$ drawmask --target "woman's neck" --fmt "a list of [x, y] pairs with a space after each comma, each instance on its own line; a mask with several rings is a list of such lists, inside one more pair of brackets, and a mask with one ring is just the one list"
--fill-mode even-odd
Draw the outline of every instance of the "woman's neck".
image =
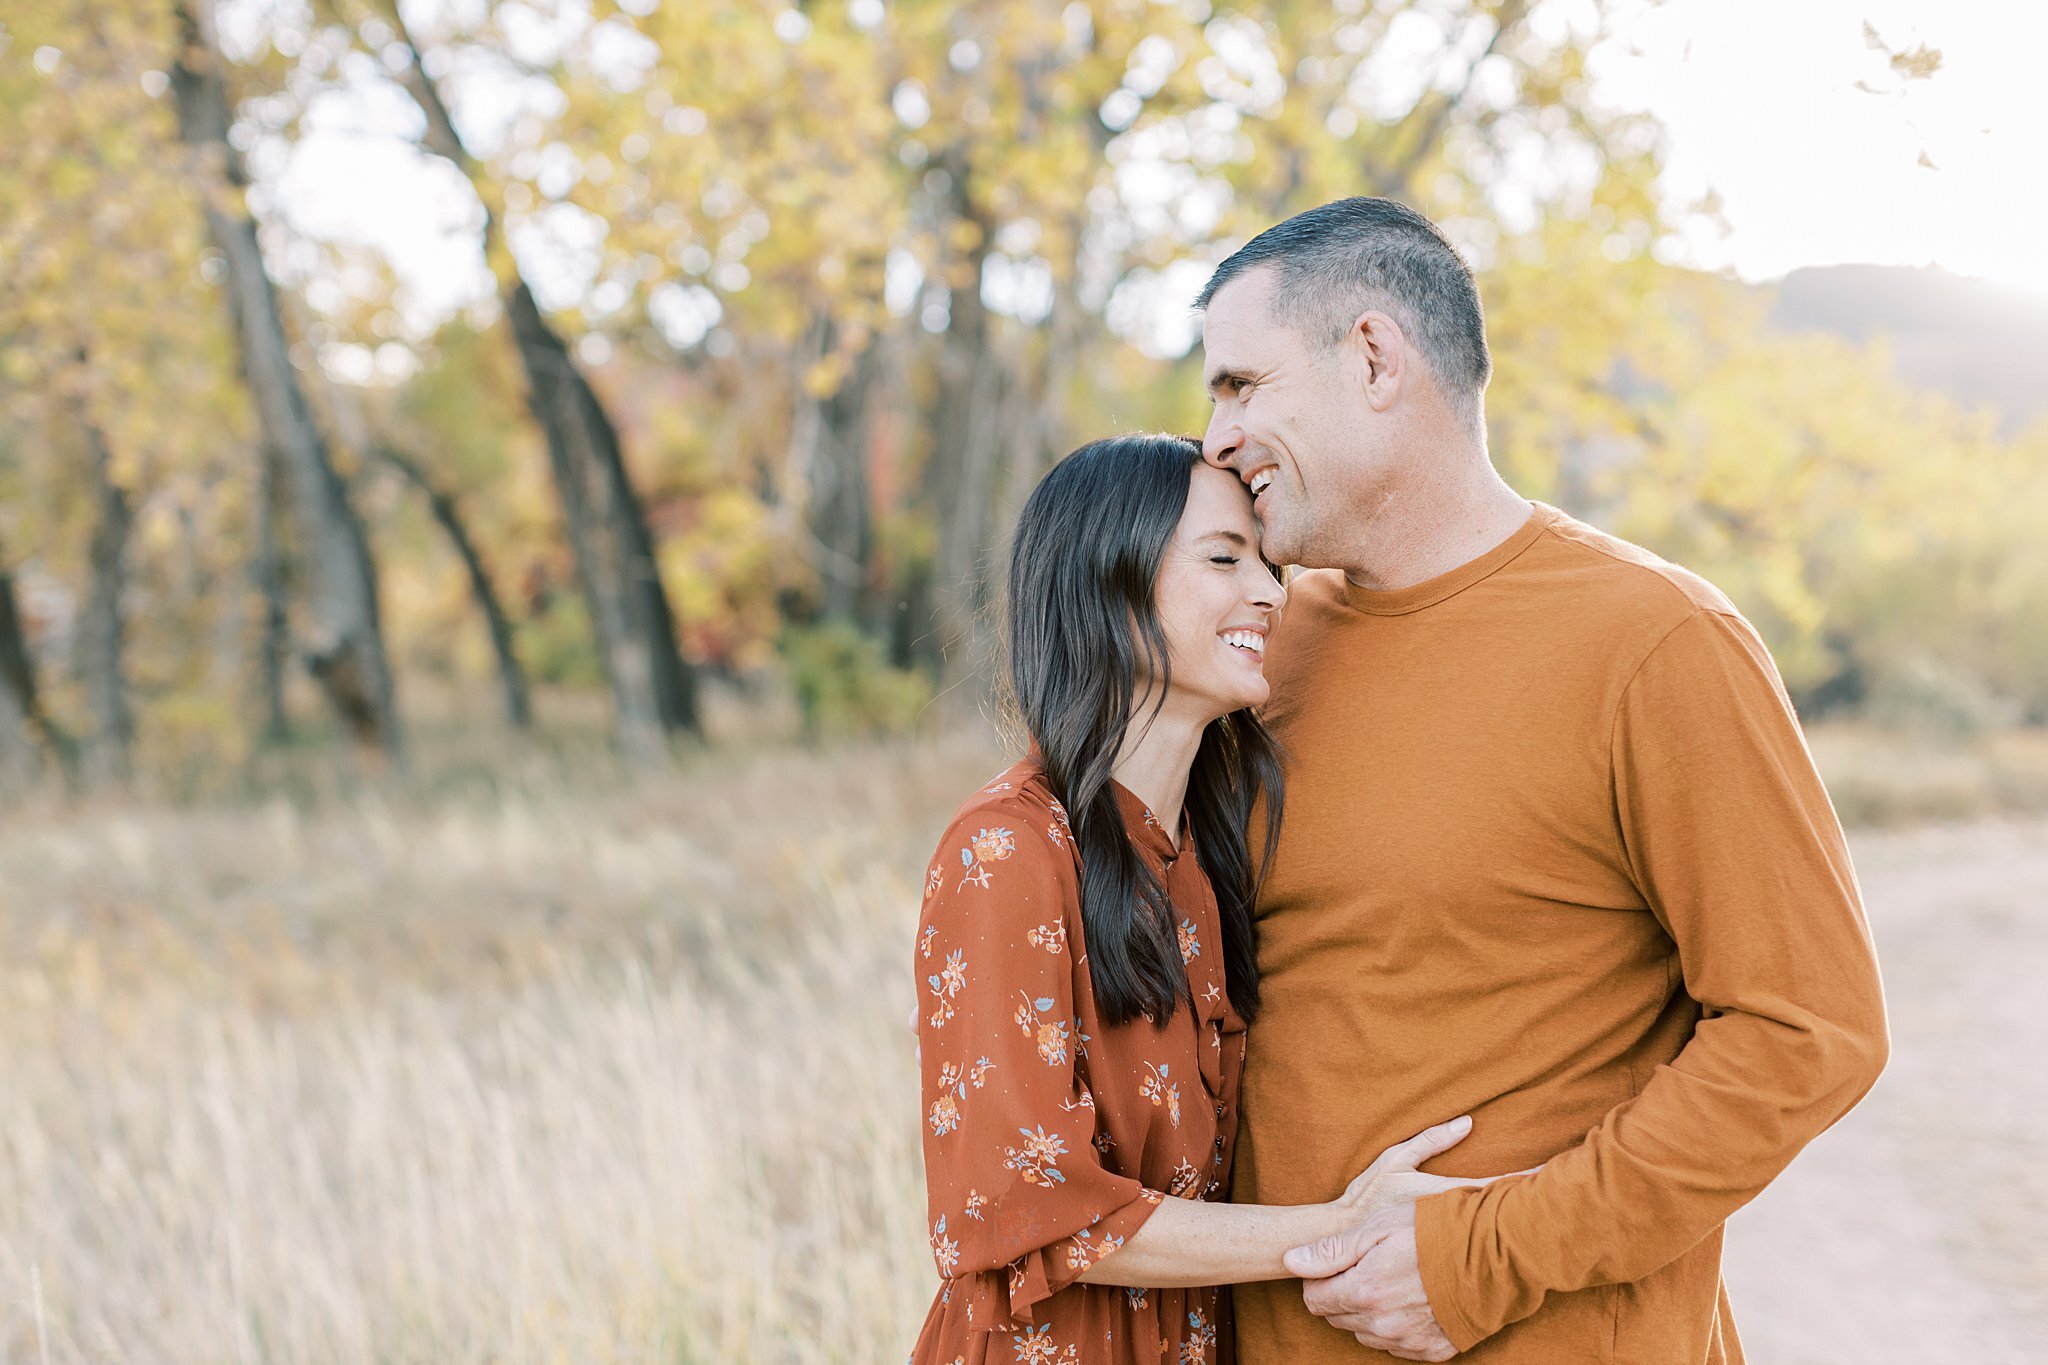
[[1207, 721], [1174, 715], [1171, 703], [1147, 724], [1143, 708], [1134, 721], [1112, 770], [1113, 777], [1145, 803], [1161, 824], [1176, 849], [1180, 848], [1182, 815], [1189, 776]]

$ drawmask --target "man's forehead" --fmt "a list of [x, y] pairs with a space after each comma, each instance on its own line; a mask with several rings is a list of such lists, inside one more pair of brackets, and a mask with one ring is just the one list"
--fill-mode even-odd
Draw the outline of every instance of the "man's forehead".
[[1272, 268], [1261, 265], [1233, 278], [1217, 289], [1204, 311], [1202, 332], [1205, 350], [1213, 361], [1231, 364], [1230, 352], [1235, 351], [1264, 330], [1270, 319], [1269, 299], [1274, 283]]
[[1224, 283], [1213, 294], [1205, 310], [1205, 319], [1219, 318], [1231, 322], [1261, 314], [1267, 309], [1276, 280], [1274, 268], [1269, 265], [1260, 265], [1247, 270]]

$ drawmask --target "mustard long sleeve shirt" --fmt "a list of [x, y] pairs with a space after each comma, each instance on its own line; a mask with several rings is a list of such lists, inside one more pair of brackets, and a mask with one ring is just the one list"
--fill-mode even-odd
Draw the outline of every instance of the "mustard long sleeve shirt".
[[[1328, 569], [1298, 574], [1267, 655], [1274, 691], [1265, 716], [1287, 750], [1289, 778], [1277, 862], [1260, 898], [1258, 931], [1265, 1008], [1250, 1032], [1233, 1198], [1270, 1204], [1329, 1199], [1384, 1146], [1463, 1112], [1475, 1116], [1471, 1137], [1426, 1169], [1476, 1176], [1546, 1164], [1540, 1173], [1422, 1200], [1416, 1230], [1424, 1286], [1445, 1333], [1473, 1363], [1729, 1362], [1743, 1359], [1719, 1271], [1721, 1224], [1872, 1085], [1888, 1052], [1879, 976], [1845, 843], [1777, 673], [1756, 634], [1722, 595], [1699, 578], [1540, 504], [1518, 534], [1476, 561], [1411, 589], [1368, 592]], [[1237, 1290], [1239, 1352], [1246, 1365], [1392, 1360], [1308, 1314], [1293, 1282]]]

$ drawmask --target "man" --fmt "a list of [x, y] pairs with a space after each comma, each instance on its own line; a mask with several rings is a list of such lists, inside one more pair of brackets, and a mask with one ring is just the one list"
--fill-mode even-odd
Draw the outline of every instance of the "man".
[[1263, 1010], [1250, 1035], [1234, 1197], [1268, 1204], [1325, 1199], [1388, 1143], [1457, 1114], [1474, 1115], [1472, 1136], [1430, 1166], [1449, 1176], [1543, 1168], [1487, 1186], [1432, 1195], [1290, 1256], [1305, 1280], [1239, 1288], [1238, 1345], [1246, 1365], [1398, 1359], [1716, 1364], [1742, 1359], [1719, 1271], [1721, 1224], [1870, 1088], [1889, 1050], [1877, 971], [1846, 847], [1776, 671], [1749, 623], [1706, 581], [1510, 490], [1489, 464], [1481, 404], [1491, 368], [1477, 288], [1459, 255], [1427, 218], [1388, 200], [1348, 199], [1305, 213], [1262, 234], [1221, 266], [1201, 295], [1207, 382], [1215, 406], [1204, 453], [1252, 489], [1269, 559], [1304, 566], [1269, 646], [1269, 721], [1289, 755], [1279, 853], [1258, 905]]

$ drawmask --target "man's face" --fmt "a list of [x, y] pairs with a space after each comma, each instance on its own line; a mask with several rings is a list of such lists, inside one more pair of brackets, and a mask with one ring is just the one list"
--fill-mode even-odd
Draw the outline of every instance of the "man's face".
[[1237, 475], [1255, 495], [1254, 510], [1262, 529], [1264, 554], [1274, 563], [1322, 566], [1331, 548], [1322, 529], [1340, 516], [1348, 449], [1374, 415], [1347, 381], [1343, 347], [1321, 348], [1272, 314], [1273, 271], [1262, 266], [1232, 280], [1212, 297], [1204, 316], [1205, 379], [1214, 408], [1204, 441], [1204, 459]]

